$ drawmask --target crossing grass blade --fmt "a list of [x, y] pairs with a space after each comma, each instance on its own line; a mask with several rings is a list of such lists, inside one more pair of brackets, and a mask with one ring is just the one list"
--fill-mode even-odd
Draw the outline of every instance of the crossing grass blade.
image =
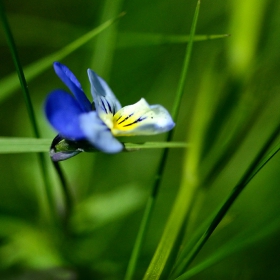
[[[23, 138], [0, 137], [0, 154], [19, 153], [24, 153], [45, 152], [49, 152], [50, 146], [52, 139]], [[181, 142], [148, 142], [144, 143], [124, 143], [125, 149], [127, 151], [132, 151], [144, 149], [152, 149], [175, 148], [188, 148], [189, 146], [188, 144]], [[84, 150], [87, 152], [96, 152], [96, 149], [88, 147]]]
[[[184, 180], [183, 177], [183, 182], [179, 190], [169, 217], [162, 236], [155, 253], [144, 277], [145, 280], [155, 280], [160, 278], [164, 270], [177, 239], [184, 221], [191, 205], [192, 199], [196, 192], [196, 184], [189, 184], [188, 180]], [[181, 101], [186, 80], [186, 76], [192, 51], [193, 42], [198, 18], [200, 5], [200, 0], [198, 0], [197, 3], [193, 19], [190, 34], [190, 40], [186, 50], [185, 58], [177, 93], [173, 107], [172, 116], [176, 121], [179, 111], [180, 103]], [[167, 153], [165, 149], [160, 167], [164, 165], [167, 155]], [[170, 133], [168, 138], [172, 138], [172, 133]], [[159, 173], [159, 178], [163, 174]], [[163, 167], [158, 170], [162, 171]], [[154, 193], [158, 193], [156, 189]]]
[[[155, 33], [148, 33], [128, 32], [121, 32], [118, 37], [117, 48], [124, 49], [126, 48], [137, 47], [151, 46], [169, 44], [182, 44], [190, 42], [190, 36], [186, 35], [165, 34]], [[229, 34], [215, 34], [211, 35], [195, 35], [193, 41], [202, 41], [219, 39], [224, 38], [229, 36]]]
[[[30, 81], [32, 80], [45, 71], [52, 65], [54, 61], [61, 60], [82, 46], [95, 37], [103, 31], [112, 25], [117, 20], [125, 13], [121, 13], [118, 17], [109, 20], [100, 25], [84, 35], [80, 37], [68, 45], [58, 51], [47, 56], [32, 63], [23, 69], [27, 80]], [[1, 91], [0, 98], [0, 102], [9, 96], [14, 93], [15, 90], [19, 89], [20, 85], [18, 82], [18, 77], [16, 73], [14, 73], [0, 80], [0, 85]]]
[[224, 217], [232, 205], [248, 184], [254, 177], [267, 163], [279, 150], [279, 144], [274, 148], [270, 151], [269, 150], [271, 146], [279, 134], [280, 128], [280, 124], [278, 124], [273, 131], [249, 167], [240, 180], [232, 190], [228, 197], [216, 213], [212, 218], [208, 226], [204, 230], [200, 237], [190, 251], [187, 252], [186, 256], [183, 261], [179, 264], [179, 268], [177, 270], [177, 274], [175, 271], [174, 275], [179, 276], [182, 272], [182, 271], [187, 269], [192, 262], [203, 247], [216, 228]]
[[280, 222], [279, 218], [269, 223], [264, 226], [253, 231], [249, 230], [237, 236], [223, 246], [214, 251], [212, 255], [208, 257], [208, 258], [197, 265], [193, 267], [186, 272], [177, 277], [176, 280], [185, 280], [189, 279], [210, 267], [218, 263], [218, 262], [235, 253], [252, 246], [273, 234], [278, 231], [279, 231], [280, 227]]

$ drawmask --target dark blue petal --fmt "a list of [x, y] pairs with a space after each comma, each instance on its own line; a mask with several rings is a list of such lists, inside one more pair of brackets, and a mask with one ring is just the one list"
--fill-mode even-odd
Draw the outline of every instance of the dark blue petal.
[[123, 145], [115, 138], [113, 136], [111, 132], [98, 116], [96, 112], [92, 111], [93, 112], [83, 114], [80, 116], [80, 120], [81, 128], [86, 136], [87, 140], [91, 142], [96, 148], [106, 153], [117, 153], [123, 150]]
[[55, 129], [60, 134], [64, 137], [71, 140], [77, 140], [85, 138], [84, 134], [80, 127], [79, 116], [84, 112], [79, 105], [79, 104], [75, 98], [66, 92], [62, 90], [55, 90], [49, 94], [45, 102], [45, 113], [48, 120]]
[[120, 103], [119, 102], [112, 91], [104, 80], [96, 74], [93, 70], [89, 69], [88, 70], [88, 74], [91, 85], [91, 92], [95, 105], [97, 111], [100, 117], [102, 118], [102, 114], [108, 114], [112, 113], [114, 115], [121, 107]]
[[58, 76], [66, 85], [69, 88], [76, 98], [81, 108], [84, 112], [89, 112], [91, 109], [91, 104], [87, 97], [86, 96], [81, 86], [81, 85], [75, 76], [68, 67], [58, 62], [54, 62], [53, 66], [55, 71]]

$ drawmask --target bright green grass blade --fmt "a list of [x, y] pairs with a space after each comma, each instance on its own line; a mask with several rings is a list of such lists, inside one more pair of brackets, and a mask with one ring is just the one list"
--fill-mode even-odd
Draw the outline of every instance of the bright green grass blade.
[[[51, 142], [52, 144], [52, 139], [48, 139], [26, 138], [20, 138], [0, 137], [0, 153], [4, 154], [13, 153], [23, 153], [44, 152], [48, 152], [50, 148]], [[139, 144], [135, 143], [124, 143], [126, 151], [132, 151], [144, 149], [169, 148], [186, 148], [190, 145], [182, 142], [148, 142]], [[94, 148], [91, 149], [89, 148], [85, 150], [88, 152], [97, 152]]]
[[253, 231], [251, 230], [237, 236], [220, 248], [214, 251], [214, 253], [208, 258], [181, 275], [175, 279], [177, 280], [187, 280], [208, 268], [214, 265], [220, 261], [233, 254], [237, 252], [247, 248], [260, 241], [268, 237], [280, 229], [280, 219], [276, 219], [269, 224], [257, 229]]
[[[163, 34], [155, 33], [148, 33], [128, 32], [123, 32], [118, 35], [117, 47], [122, 49], [123, 48], [140, 47], [157, 45], [172, 44], [179, 44], [186, 43], [190, 41], [190, 36], [186, 35]], [[224, 38], [229, 36], [229, 34], [217, 34], [213, 35], [195, 35], [193, 41], [203, 41], [208, 40], [219, 39]]]
[[[115, 24], [106, 30], [101, 34], [97, 38], [94, 42], [92, 53], [92, 60], [90, 63], [91, 68], [93, 69], [106, 80], [110, 75], [110, 69], [112, 69], [112, 65], [114, 54], [116, 47], [116, 40], [118, 32], [118, 24]], [[113, 0], [115, 1], [108, 0], [104, 0], [102, 7], [101, 22], [103, 22], [109, 18], [113, 18], [117, 16], [120, 12], [122, 8], [123, 4], [123, 0]]]
[[256, 57], [258, 46], [259, 39], [261, 41], [260, 33], [263, 26], [263, 20], [267, 6], [268, 6], [270, 2], [262, 0], [260, 1], [249, 0], [245, 1], [241, 0], [231, 0], [228, 4], [231, 11], [231, 15], [229, 19], [229, 27], [230, 31], [234, 32], [234, 40], [232, 40], [228, 46], [228, 52], [232, 73], [234, 75], [237, 77], [242, 77], [247, 75], [249, 69], [254, 65]]
[[[62, 60], [64, 58], [92, 39], [110, 26], [118, 19], [124, 14], [122, 12], [118, 17], [109, 20], [79, 38], [65, 47], [58, 51], [31, 64], [24, 69], [25, 76], [28, 81], [30, 81], [46, 70], [46, 69], [52, 65], [54, 61]], [[1, 91], [0, 96], [0, 102], [11, 94], [17, 89], [19, 88], [18, 78], [16, 73], [14, 73], [3, 79], [0, 82], [0, 87]]]
[[50, 147], [50, 143], [53, 141], [51, 139], [47, 139], [27, 138], [16, 138], [2, 137], [4, 138], [0, 138], [0, 153], [4, 154], [7, 153], [20, 153], [41, 152], [48, 152]]
[[[160, 278], [177, 239], [183, 223], [190, 207], [192, 199], [196, 191], [196, 184], [189, 184], [188, 178], [183, 178], [182, 183], [176, 198], [174, 205], [172, 209], [160, 241], [152, 260], [146, 272], [144, 279], [147, 280], [155, 280]], [[182, 98], [183, 90], [185, 85], [186, 77], [187, 72], [191, 55], [194, 36], [198, 17], [199, 13], [200, 4], [200, 0], [198, 0], [191, 28], [189, 45], [187, 47], [185, 59], [182, 71], [178, 89], [173, 108], [172, 113], [172, 117], [176, 120], [178, 115], [180, 103]], [[162, 161], [162, 166], [166, 161]], [[173, 134], [169, 134], [170, 137]]]
[[144, 149], [163, 148], [185, 148], [189, 147], [189, 144], [181, 142], [146, 142], [141, 144], [137, 143], [125, 143], [125, 148], [127, 151], [131, 151], [140, 149]]

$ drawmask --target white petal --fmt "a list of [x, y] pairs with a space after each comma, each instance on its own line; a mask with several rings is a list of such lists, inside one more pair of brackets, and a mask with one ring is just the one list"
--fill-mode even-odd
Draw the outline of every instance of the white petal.
[[154, 105], [150, 106], [143, 98], [135, 104], [129, 106], [125, 106], [116, 113], [113, 120], [113, 124], [112, 133], [117, 136], [123, 136], [146, 135], [151, 135], [160, 133], [168, 131], [172, 129], [175, 125], [172, 118], [168, 112], [163, 106], [159, 105]]

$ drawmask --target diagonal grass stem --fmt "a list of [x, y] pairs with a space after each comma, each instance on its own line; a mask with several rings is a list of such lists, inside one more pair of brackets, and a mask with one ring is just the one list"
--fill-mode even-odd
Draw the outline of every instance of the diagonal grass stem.
[[[137, 235], [136, 240], [128, 266], [125, 277], [125, 280], [129, 280], [133, 279], [133, 277], [144, 241], [152, 214], [159, 189], [168, 154], [168, 149], [164, 149], [156, 175], [155, 181], [146, 205], [143, 217], [141, 223], [140, 228]], [[178, 116], [180, 104], [183, 95], [189, 63], [191, 55], [198, 15], [199, 14], [200, 0], [197, 3], [197, 5], [192, 24], [190, 33], [189, 42], [187, 46], [182, 70], [179, 82], [179, 85], [177, 90], [173, 107], [171, 114], [174, 120], [176, 121]], [[171, 140], [173, 136], [174, 130], [172, 130], [168, 133], [167, 142]], [[157, 255], [157, 251], [153, 259], [154, 261]], [[168, 253], [165, 257], [167, 259], [168, 257]]]
[[[2, 0], [0, 0], [0, 15], [3, 26], [7, 40], [8, 45], [11, 52], [12, 57], [21, 86], [28, 114], [34, 134], [36, 138], [40, 138], [40, 135], [32, 103], [30, 95], [25, 77], [20, 61], [17, 51], [16, 45], [7, 19], [5, 10], [4, 5]], [[54, 219], [56, 215], [55, 212], [55, 204], [52, 193], [51, 188], [51, 184], [48, 176], [46, 159], [43, 153], [38, 153], [38, 158], [45, 187], [45, 191], [48, 205], [44, 206], [48, 209], [44, 210], [47, 211], [51, 214]], [[59, 168], [58, 164], [55, 168], [59, 176], [62, 185], [64, 190], [66, 188], [66, 184], [63, 175], [62, 177], [62, 172]], [[66, 195], [66, 202], [67, 200], [67, 193]]]
[[[230, 194], [219, 210], [217, 212], [210, 224], [202, 235], [197, 242], [193, 248], [184, 260], [184, 272], [186, 270], [195, 258], [221, 221], [228, 211], [232, 205], [241, 193], [251, 180], [264, 165], [278, 152], [279, 148], [277, 148], [267, 155], [269, 149], [272, 144], [278, 136], [280, 132], [280, 123], [275, 129], [266, 142], [263, 146], [258, 154], [236, 186], [235, 186]], [[183, 270], [180, 264], [180, 271]]]

